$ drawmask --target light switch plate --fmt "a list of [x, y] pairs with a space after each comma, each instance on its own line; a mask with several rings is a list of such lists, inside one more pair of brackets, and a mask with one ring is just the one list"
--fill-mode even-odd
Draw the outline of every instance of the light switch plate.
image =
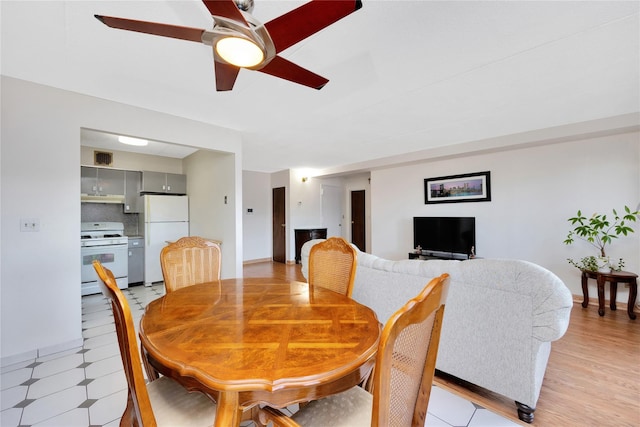
[[23, 232], [38, 232], [40, 228], [40, 226], [39, 219], [35, 218], [22, 218], [20, 224], [20, 231]]

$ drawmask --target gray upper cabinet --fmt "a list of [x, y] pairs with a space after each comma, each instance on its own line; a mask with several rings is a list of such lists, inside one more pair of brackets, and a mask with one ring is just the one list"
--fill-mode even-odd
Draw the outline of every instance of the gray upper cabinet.
[[180, 174], [176, 174], [166, 173], [167, 183], [167, 193], [183, 194], [187, 194], [187, 179], [186, 175]]
[[81, 166], [81, 193], [93, 196], [102, 196], [113, 195], [124, 196], [125, 192], [125, 171], [116, 169], [100, 168], [85, 166]]
[[139, 171], [125, 171], [125, 189], [124, 212], [127, 213], [138, 213], [142, 212], [142, 208], [139, 195], [141, 190], [142, 173]]
[[146, 193], [183, 195], [187, 193], [186, 182], [186, 175], [160, 172], [146, 171], [142, 171], [142, 185], [141, 192]]

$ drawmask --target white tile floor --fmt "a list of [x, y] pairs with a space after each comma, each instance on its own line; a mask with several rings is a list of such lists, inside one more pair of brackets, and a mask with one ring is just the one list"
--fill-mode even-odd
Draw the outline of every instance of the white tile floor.
[[[110, 307], [101, 295], [83, 296], [83, 327], [84, 343], [83, 347], [5, 367], [1, 369], [0, 426], [5, 427], [47, 426], [56, 427], [72, 427], [117, 426], [124, 409], [127, 396], [127, 386], [123, 371]], [[519, 425], [434, 385], [430, 400], [426, 426], [510, 427], [515, 427]], [[146, 304], [164, 294], [164, 286], [160, 284], [151, 287], [135, 286], [124, 291], [130, 303], [135, 321], [137, 325]]]

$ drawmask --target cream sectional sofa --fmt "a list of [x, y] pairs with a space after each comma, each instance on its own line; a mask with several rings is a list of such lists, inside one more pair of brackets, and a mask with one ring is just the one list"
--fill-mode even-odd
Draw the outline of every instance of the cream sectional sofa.
[[[352, 298], [372, 308], [383, 323], [408, 300], [414, 296], [434, 277], [446, 272], [450, 274], [450, 287], [446, 305], [436, 369], [514, 400], [521, 420], [531, 423], [545, 373], [552, 342], [562, 337], [567, 329], [573, 303], [571, 292], [558, 277], [541, 266], [523, 260], [491, 259], [477, 259], [465, 261], [445, 260], [411, 260], [389, 261], [358, 250], [357, 269]], [[321, 240], [313, 240], [302, 245], [302, 273], [307, 277], [309, 248]]]

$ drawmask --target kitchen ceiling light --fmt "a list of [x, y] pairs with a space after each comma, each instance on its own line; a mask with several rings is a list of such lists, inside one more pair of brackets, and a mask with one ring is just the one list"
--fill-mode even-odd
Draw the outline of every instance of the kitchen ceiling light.
[[265, 56], [264, 52], [252, 41], [244, 38], [236, 37], [225, 37], [216, 42], [215, 48], [218, 54], [227, 62], [238, 67], [252, 67], [258, 65], [264, 60]]
[[124, 136], [119, 136], [118, 138], [119, 142], [124, 144], [138, 146], [144, 146], [148, 145], [148, 140]]

